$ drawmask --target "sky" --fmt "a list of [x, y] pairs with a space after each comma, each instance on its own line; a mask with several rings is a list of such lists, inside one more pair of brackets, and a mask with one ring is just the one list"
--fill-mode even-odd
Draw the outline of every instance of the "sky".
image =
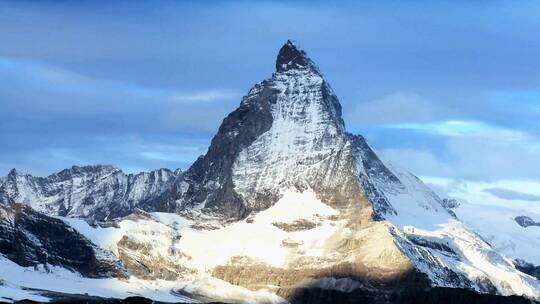
[[452, 185], [484, 185], [483, 191], [495, 198], [524, 202], [540, 200], [540, 52], [540, 1], [364, 1], [360, 2], [281, 1], [0, 1], [0, 177], [14, 167], [19, 171], [44, 176], [73, 165], [114, 164], [129, 173], [158, 168], [186, 168], [206, 150], [223, 117], [237, 107], [243, 95], [257, 82], [271, 76], [277, 52], [286, 39], [294, 39], [319, 66], [341, 101], [347, 128], [350, 132], [363, 134], [383, 158], [409, 170], [440, 189]]

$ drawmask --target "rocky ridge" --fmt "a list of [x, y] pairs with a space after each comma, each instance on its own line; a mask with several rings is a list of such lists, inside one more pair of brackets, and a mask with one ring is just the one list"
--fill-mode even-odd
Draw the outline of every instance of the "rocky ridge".
[[0, 185], [0, 203], [6, 204], [21, 203], [27, 204], [36, 210], [49, 215], [53, 215], [84, 218], [99, 221], [116, 218], [128, 215], [136, 208], [152, 211], [157, 211], [161, 208], [160, 203], [156, 199], [172, 185], [181, 173], [180, 169], [174, 172], [167, 169], [160, 169], [149, 172], [142, 172], [138, 174], [126, 174], [116, 167], [105, 165], [95, 166], [74, 166], [46, 177], [37, 177], [27, 174], [22, 174], [12, 169]]

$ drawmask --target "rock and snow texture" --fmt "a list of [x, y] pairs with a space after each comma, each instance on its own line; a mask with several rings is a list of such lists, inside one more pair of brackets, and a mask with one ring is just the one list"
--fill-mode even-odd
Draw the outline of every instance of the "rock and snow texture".
[[0, 205], [0, 254], [22, 266], [28, 267], [42, 265], [49, 265], [61, 267], [78, 272], [88, 277], [127, 277], [127, 273], [123, 266], [112, 253], [95, 245], [78, 232], [58, 219], [53, 218], [33, 210], [29, 207], [21, 204], [14, 204], [10, 206]]
[[[287, 298], [299, 288], [312, 286], [348, 292], [358, 288], [424, 288], [429, 285], [473, 289], [482, 292], [540, 298], [540, 283], [536, 279], [517, 270], [513, 263], [456, 218], [448, 202], [442, 200], [413, 175], [384, 164], [363, 137], [346, 133], [338, 100], [317, 66], [297, 45], [289, 41], [279, 51], [275, 72], [272, 77], [256, 84], [243, 99], [239, 107], [225, 118], [205, 155], [201, 156], [188, 170], [182, 173], [160, 170], [129, 176], [114, 168], [105, 166], [71, 168], [45, 178], [37, 178], [12, 172], [0, 184], [0, 200], [7, 206], [21, 201], [46, 214], [56, 215], [103, 249], [115, 255], [127, 269], [131, 277], [122, 290], [146, 285], [172, 290], [173, 294], [190, 294], [193, 298], [221, 300], [281, 301], [275, 294]], [[7, 281], [14, 286], [32, 287], [30, 281], [18, 280]], [[91, 226], [84, 221], [74, 217], [109, 221]], [[207, 286], [227, 286], [212, 290]]]
[[[371, 280], [374, 284], [386, 282], [388, 278], [394, 279], [411, 270], [412, 266], [395, 245], [392, 237], [388, 232], [388, 226], [383, 222], [371, 222], [358, 231], [356, 210], [349, 210], [351, 214], [344, 214], [320, 201], [312, 191], [308, 190], [303, 192], [287, 191], [276, 204], [244, 220], [223, 226], [216, 222], [205, 222], [207, 226], [201, 227], [201, 222], [170, 213], [138, 213], [117, 221], [108, 227], [92, 227], [82, 220], [69, 218], [64, 220], [97, 244], [118, 255], [130, 272], [139, 278], [172, 280], [195, 285], [203, 279], [208, 280], [220, 279], [245, 287], [259, 293], [244, 291], [244, 298], [281, 301], [279, 297], [269, 296], [274, 293], [286, 297], [301, 284], [306, 284], [344, 291], [350, 291]], [[210, 294], [202, 289], [197, 293], [201, 296], [213, 299], [225, 299], [224, 295], [216, 292]], [[152, 274], [143, 272], [152, 268]], [[356, 277], [351, 280], [347, 275]]]
[[540, 222], [540, 214], [519, 209], [497, 206], [480, 205], [471, 203], [464, 203], [454, 210], [456, 215], [469, 227], [478, 233], [490, 243], [494, 249], [508, 257], [515, 260], [522, 260], [533, 265], [540, 266], [540, 227], [531, 224], [535, 222]]
[[86, 218], [93, 220], [103, 220], [127, 215], [136, 208], [159, 210], [160, 206], [156, 199], [170, 187], [179, 173], [164, 169], [136, 174], [125, 174], [119, 169], [112, 166], [96, 166], [72, 167], [46, 177], [35, 177], [28, 174], [20, 174], [16, 170], [12, 170], [0, 185], [0, 203], [8, 204], [15, 203], [23, 203], [44, 214]]
[[329, 85], [311, 59], [290, 40], [280, 50], [276, 64], [277, 70], [270, 78], [256, 84], [243, 99], [239, 107], [225, 118], [205, 155], [200, 158], [182, 176], [185, 187], [170, 195], [178, 211], [200, 210], [204, 213], [232, 220], [243, 219], [251, 213], [263, 210], [277, 202], [284, 192], [292, 188], [301, 190], [310, 188], [327, 203], [334, 205], [344, 205], [362, 200], [354, 165], [354, 151], [353, 136], [346, 133], [341, 114], [341, 106]]
[[59, 267], [23, 267], [1, 256], [0, 257], [0, 298], [0, 302], [9, 302], [23, 300], [31, 300], [39, 302], [47, 302], [51, 300], [43, 291], [50, 291], [67, 295], [77, 295], [84, 294], [95, 297], [123, 299], [128, 297], [139, 296], [167, 303], [200, 303], [224, 301], [228, 303], [284, 303], [283, 299], [264, 291], [254, 292], [207, 276], [190, 281], [142, 280], [133, 276], [126, 280], [111, 278], [96, 279], [83, 277], [77, 273], [71, 272]]
[[512, 260], [493, 249], [489, 243], [484, 240], [449, 213], [440, 203], [440, 199], [416, 177], [409, 173], [399, 171], [393, 168], [395, 174], [401, 182], [404, 187], [387, 188], [384, 193], [397, 213], [389, 215], [387, 219], [399, 229], [396, 233], [399, 244], [422, 272], [426, 273], [435, 284], [439, 286], [471, 288], [483, 292], [497, 292], [504, 295], [517, 294], [538, 298], [540, 294], [540, 282], [516, 269]]
[[525, 228], [532, 226], [536, 226], [540, 227], [540, 222], [538, 222], [532, 219], [531, 217], [523, 215], [519, 215], [521, 216], [516, 216], [514, 219], [519, 225]]

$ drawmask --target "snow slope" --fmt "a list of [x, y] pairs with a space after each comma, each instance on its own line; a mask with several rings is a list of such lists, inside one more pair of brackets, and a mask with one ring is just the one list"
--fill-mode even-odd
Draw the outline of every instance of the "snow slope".
[[142, 281], [134, 278], [124, 281], [117, 279], [93, 279], [85, 278], [76, 273], [70, 272], [63, 268], [53, 267], [46, 269], [42, 267], [36, 269], [32, 267], [25, 268], [18, 265], [3, 257], [0, 257], [0, 276], [4, 285], [0, 287], [0, 299], [7, 300], [11, 300], [30, 299], [36, 301], [45, 301], [46, 297], [41, 296], [38, 291], [23, 290], [23, 288], [39, 289], [74, 294], [89, 293], [87, 294], [101, 297], [124, 298], [136, 295], [154, 299], [158, 301], [171, 302], [192, 302], [191, 298], [179, 296], [174, 296], [170, 294], [170, 290], [175, 286], [174, 282], [148, 281]]
[[535, 265], [540, 265], [540, 227], [536, 226], [523, 227], [518, 224], [514, 218], [525, 215], [540, 221], [540, 215], [529, 211], [505, 207], [480, 205], [464, 202], [459, 207], [454, 210], [457, 216], [476, 232], [481, 235], [498, 251], [513, 259], [521, 259], [526, 261]]
[[202, 276], [196, 279], [183, 281], [149, 280], [143, 280], [133, 277], [126, 280], [112, 279], [92, 279], [83, 277], [76, 273], [70, 272], [62, 268], [54, 267], [44, 268], [22, 267], [0, 256], [0, 283], [0, 300], [8, 302], [25, 299], [42, 302], [47, 302], [48, 298], [40, 294], [39, 290], [45, 290], [68, 294], [85, 294], [98, 297], [123, 299], [128, 297], [139, 296], [162, 302], [181, 303], [199, 303], [202, 296], [203, 302], [225, 300], [231, 303], [249, 302], [268, 303], [280, 303], [284, 300], [269, 293], [261, 292], [253, 292], [237, 286], [206, 276]]
[[[394, 175], [399, 179], [400, 183], [388, 183], [383, 180], [374, 180], [396, 212], [387, 215], [387, 220], [396, 226], [396, 235], [401, 247], [420, 269], [427, 274], [434, 283], [439, 286], [456, 287], [469, 287], [481, 292], [497, 292], [503, 295], [510, 295], [515, 294], [535, 298], [540, 298], [540, 282], [516, 269], [512, 260], [506, 257], [488, 243], [445, 209], [442, 205], [439, 197], [416, 177], [393, 166], [388, 166]], [[455, 280], [452, 275], [448, 276], [447, 268], [457, 275], [467, 279]], [[478, 212], [480, 210], [469, 210]]]
[[[169, 256], [171, 245], [178, 249], [191, 258], [182, 261], [186, 267], [192, 267], [203, 273], [218, 265], [223, 265], [234, 256], [247, 256], [259, 259], [272, 266], [283, 266], [286, 262], [290, 250], [283, 246], [283, 241], [292, 240], [301, 243], [300, 249], [308, 255], [318, 256], [322, 254], [325, 240], [336, 231], [337, 227], [331, 223], [323, 221], [324, 218], [336, 215], [337, 211], [319, 201], [313, 192], [308, 191], [303, 193], [288, 191], [275, 205], [266, 210], [260, 212], [252, 218], [215, 229], [206, 230], [191, 227], [197, 222], [175, 214], [163, 213], [151, 213], [149, 218], [135, 219], [128, 217], [118, 222], [118, 228], [114, 227], [101, 228], [88, 225], [84, 220], [69, 218], [61, 218], [67, 223], [101, 247], [118, 254], [118, 249], [117, 245], [124, 235], [132, 236], [141, 242], [150, 245], [153, 255]], [[321, 224], [313, 229], [292, 232], [287, 232], [277, 227], [273, 223], [292, 223], [300, 219], [310, 220]], [[180, 236], [179, 241], [172, 243], [176, 236]]]

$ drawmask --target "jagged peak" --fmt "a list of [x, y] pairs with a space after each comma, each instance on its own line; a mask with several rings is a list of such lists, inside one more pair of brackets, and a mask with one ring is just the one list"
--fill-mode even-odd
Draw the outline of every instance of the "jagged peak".
[[86, 173], [95, 174], [93, 173], [107, 174], [115, 172], [122, 171], [118, 167], [111, 165], [103, 165], [100, 164], [96, 165], [84, 165], [82, 166], [74, 165], [70, 168], [64, 169], [56, 173], [49, 175], [49, 177], [58, 176], [65, 177], [63, 178], [68, 178], [73, 175], [77, 175]]
[[71, 169], [65, 169], [74, 172], [90, 172], [103, 171], [107, 172], [111, 171], [117, 171], [121, 170], [117, 167], [113, 165], [107, 165], [100, 164], [96, 165], [87, 165], [79, 166], [75, 165], [70, 168]]
[[8, 176], [17, 176], [18, 174], [17, 170], [14, 168], [13, 168], [9, 171]]
[[287, 42], [283, 45], [279, 51], [276, 61], [276, 72], [282, 72], [287, 71], [293, 69], [310, 69], [318, 73], [320, 73], [318, 68], [312, 60], [308, 56], [306, 52], [298, 46], [295, 42], [291, 40], [287, 40]]

